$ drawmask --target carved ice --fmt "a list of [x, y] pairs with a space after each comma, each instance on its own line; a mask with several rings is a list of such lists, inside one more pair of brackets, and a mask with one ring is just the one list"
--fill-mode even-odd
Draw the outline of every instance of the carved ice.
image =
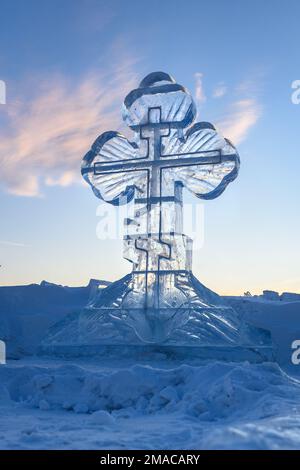
[[83, 160], [82, 175], [91, 186], [96, 196], [113, 205], [125, 204], [134, 199], [134, 218], [125, 220], [127, 231], [124, 241], [124, 257], [132, 263], [132, 274], [99, 292], [77, 319], [70, 320], [67, 327], [63, 325], [52, 333], [52, 343], [61, 338], [79, 338], [86, 344], [107, 344], [144, 342], [198, 345], [231, 344], [237, 341], [238, 322], [235, 312], [216, 295], [197, 281], [192, 274], [192, 240], [183, 234], [182, 221], [183, 200], [182, 193], [183, 186], [200, 199], [213, 199], [220, 195], [229, 183], [236, 178], [239, 167], [239, 156], [234, 146], [217, 132], [212, 124], [205, 122], [198, 122], [192, 125], [196, 115], [196, 108], [190, 93], [165, 72], [155, 72], [143, 79], [138, 88], [130, 92], [125, 99], [123, 107], [123, 118], [134, 134], [132, 142], [117, 132], [106, 132], [98, 137]]
[[126, 220], [127, 232], [124, 242], [124, 257], [133, 263], [132, 283], [117, 306], [124, 311], [128, 323], [136, 329], [137, 334], [145, 340], [156, 340], [167, 336], [163, 324], [172, 318], [172, 325], [185, 322], [190, 306], [190, 298], [180, 284], [192, 267], [192, 241], [182, 233], [182, 187], [186, 188], [200, 198], [211, 199], [220, 195], [237, 174], [239, 166], [239, 157], [233, 145], [217, 133], [213, 125], [205, 122], [199, 122], [191, 126], [196, 114], [196, 108], [191, 95], [168, 74], [159, 72], [148, 75], [142, 82], [139, 87], [128, 94], [123, 104], [123, 120], [134, 132], [134, 140], [130, 142], [118, 132], [106, 132], [97, 139], [83, 160], [82, 174], [97, 196], [109, 203], [120, 204], [128, 202], [134, 198], [135, 210], [135, 219]]

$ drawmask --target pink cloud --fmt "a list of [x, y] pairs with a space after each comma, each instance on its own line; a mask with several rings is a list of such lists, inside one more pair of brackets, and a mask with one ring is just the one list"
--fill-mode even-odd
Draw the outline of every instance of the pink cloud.
[[244, 140], [247, 136], [251, 128], [255, 125], [261, 114], [261, 107], [255, 99], [243, 99], [245, 100], [240, 100], [233, 103], [227, 113], [217, 124], [223, 135], [232, 140], [234, 144], [238, 144]]
[[40, 82], [39, 90], [31, 100], [17, 100], [12, 104], [7, 104], [5, 110], [8, 123], [8, 127], [0, 129], [0, 163], [1, 167], [0, 184], [4, 189], [13, 194], [21, 196], [37, 196], [41, 194], [43, 185], [55, 185], [66, 186], [81, 181], [80, 170], [81, 159], [88, 150], [94, 139], [102, 132], [120, 127], [121, 121], [121, 105], [126, 93], [136, 85], [137, 80], [133, 71], [134, 61], [126, 59], [114, 66], [107, 72], [95, 71], [87, 75], [79, 84], [75, 85], [63, 77], [50, 77]]
[[[79, 84], [74, 84], [62, 76], [49, 77], [40, 82], [38, 90], [33, 98], [25, 100], [18, 99], [1, 109], [6, 115], [8, 123], [6, 128], [0, 128], [0, 186], [12, 194], [20, 196], [41, 196], [43, 187], [58, 185], [63, 187], [82, 182], [80, 172], [81, 160], [96, 137], [104, 131], [118, 129], [122, 123], [121, 114], [121, 105], [126, 94], [137, 85], [138, 79], [134, 71], [135, 60], [125, 59], [110, 68], [106, 73], [96, 70], [85, 76]], [[256, 123], [261, 113], [261, 108], [254, 98], [236, 100], [217, 124], [223, 134], [237, 144], [246, 138], [249, 131]], [[202, 84], [202, 73], [196, 73], [196, 96], [198, 103], [206, 100]]]

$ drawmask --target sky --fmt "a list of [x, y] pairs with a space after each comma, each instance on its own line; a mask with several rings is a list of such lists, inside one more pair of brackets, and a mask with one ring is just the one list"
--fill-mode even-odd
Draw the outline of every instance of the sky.
[[264, 289], [300, 292], [299, 150], [300, 106], [292, 101], [292, 83], [300, 78], [299, 42], [300, 3], [296, 0], [279, 1], [235, 0], [187, 0], [183, 2], [167, 0], [43, 0], [0, 0], [0, 78], [6, 85], [6, 103], [0, 105], [0, 285], [40, 283], [43, 279], [65, 285], [86, 285], [90, 278], [115, 280], [131, 271], [130, 263], [122, 259], [122, 241], [99, 239], [99, 201], [81, 178], [80, 167], [82, 158], [98, 135], [107, 130], [120, 130], [131, 136], [122, 123], [121, 106], [124, 98], [149, 72], [161, 70], [171, 74], [193, 94], [198, 108], [198, 119], [211, 122], [237, 146], [241, 160], [240, 175], [218, 199], [202, 202], [186, 193], [185, 201], [200, 206], [203, 213], [203, 228], [196, 237], [204, 237], [202, 245], [198, 243], [193, 256], [193, 271], [200, 281], [220, 294], [260, 293]]

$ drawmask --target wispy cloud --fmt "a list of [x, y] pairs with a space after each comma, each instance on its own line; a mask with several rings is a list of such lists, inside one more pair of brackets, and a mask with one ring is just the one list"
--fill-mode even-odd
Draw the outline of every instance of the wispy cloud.
[[212, 93], [213, 98], [220, 98], [224, 96], [227, 92], [227, 88], [224, 83], [219, 83], [213, 91], [213, 95]]
[[[247, 79], [239, 84], [235, 89], [234, 92], [235, 99], [228, 105], [227, 110], [220, 118], [216, 120], [217, 127], [219, 127], [222, 133], [236, 144], [238, 144], [246, 138], [250, 130], [256, 123], [260, 117], [262, 108], [256, 97], [259, 93], [260, 85], [260, 80]], [[203, 74], [198, 71], [195, 75], [196, 86], [195, 89], [195, 96], [198, 104], [201, 104], [207, 100], [203, 85]], [[212, 92], [212, 98], [220, 98], [228, 94], [228, 89], [224, 82], [220, 81]]]
[[234, 102], [229, 108], [227, 113], [223, 117], [217, 124], [218, 128], [222, 131], [223, 135], [227, 137], [231, 140], [236, 144], [238, 144], [243, 141], [246, 137], [251, 128], [255, 125], [260, 116], [261, 112], [261, 107], [255, 99], [242, 99]]
[[194, 74], [195, 80], [195, 97], [198, 103], [202, 103], [206, 101], [206, 98], [203, 87], [203, 74], [199, 72], [198, 72]]
[[27, 247], [30, 246], [23, 243], [21, 243], [9, 241], [0, 240], [0, 245], [3, 245], [15, 247]]
[[[0, 128], [0, 186], [16, 196], [38, 196], [42, 194], [43, 185], [50, 186], [58, 185], [64, 187], [81, 181], [80, 166], [82, 157], [88, 150], [94, 139], [101, 133], [110, 129], [119, 129], [121, 122], [120, 107], [126, 93], [136, 85], [138, 78], [135, 73], [136, 63], [135, 59], [123, 57], [106, 72], [95, 70], [86, 75], [80, 82], [75, 84], [62, 76], [49, 77], [39, 82], [39, 86], [33, 98], [25, 100], [18, 99], [12, 104], [7, 104], [3, 112], [7, 114], [8, 126]], [[230, 105], [227, 111], [217, 123], [223, 134], [238, 144], [245, 138], [260, 116], [261, 109], [255, 98], [244, 98], [247, 94], [247, 84], [243, 83], [237, 90], [239, 98]], [[196, 98], [198, 103], [203, 103], [206, 99], [202, 82], [203, 74], [199, 72], [195, 74], [196, 84]]]
[[135, 85], [137, 80], [134, 71], [135, 60], [128, 58], [118, 59], [118, 63], [105, 72], [94, 70], [82, 79], [79, 83], [75, 84], [60, 75], [40, 81], [38, 90], [31, 100], [17, 100], [14, 104], [6, 106], [8, 126], [4, 131], [3, 126], [0, 135], [0, 185], [13, 194], [23, 196], [37, 196], [41, 194], [43, 185], [54, 185], [67, 186], [80, 180], [80, 165], [82, 157], [88, 150], [94, 139], [104, 131], [120, 127], [121, 117], [120, 109], [122, 101], [127, 92]]

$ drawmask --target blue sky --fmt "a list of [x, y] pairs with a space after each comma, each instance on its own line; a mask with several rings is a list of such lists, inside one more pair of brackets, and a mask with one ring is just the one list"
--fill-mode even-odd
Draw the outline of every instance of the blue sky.
[[[81, 158], [97, 135], [106, 130], [122, 128], [120, 108], [124, 97], [147, 73], [156, 70], [166, 71], [189, 89], [196, 98], [200, 120], [210, 120], [237, 145], [242, 161], [239, 177], [220, 198], [204, 203], [204, 244], [194, 255], [194, 272], [200, 281], [221, 294], [237, 294], [249, 290], [254, 293], [267, 288], [282, 291], [300, 291], [299, 146], [300, 107], [291, 102], [292, 82], [300, 78], [299, 41], [300, 4], [297, 0], [239, 1], [148, 1], [56, 0], [34, 1], [0, 0], [0, 77], [7, 85], [7, 104], [0, 107], [0, 285], [26, 284], [44, 279], [61, 284], [78, 285], [86, 284], [90, 278], [116, 279], [130, 270], [130, 264], [122, 259], [122, 241], [101, 241], [96, 236], [98, 201], [80, 178]], [[187, 195], [187, 202], [202, 203]]]

